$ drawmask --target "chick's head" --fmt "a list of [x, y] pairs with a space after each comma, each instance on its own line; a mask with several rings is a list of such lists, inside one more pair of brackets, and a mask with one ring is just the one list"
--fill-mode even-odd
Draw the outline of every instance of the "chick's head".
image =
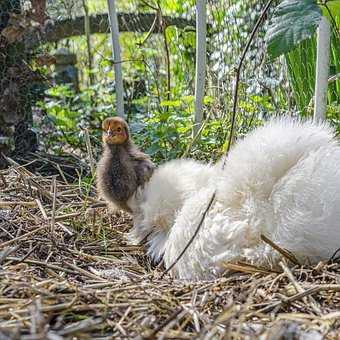
[[129, 138], [129, 131], [128, 126], [124, 119], [123, 119], [119, 117], [109, 117], [104, 120], [102, 124], [103, 134], [102, 136], [103, 142], [107, 144], [118, 145], [124, 144]]

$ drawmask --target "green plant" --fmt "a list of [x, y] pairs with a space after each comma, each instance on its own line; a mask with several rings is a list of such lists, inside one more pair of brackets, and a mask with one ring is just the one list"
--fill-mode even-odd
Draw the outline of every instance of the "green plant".
[[[276, 8], [269, 28], [265, 38], [269, 55], [274, 58], [284, 54], [287, 64], [291, 83], [298, 108], [305, 114], [314, 92], [316, 57], [316, 46], [315, 31], [323, 15], [328, 18], [332, 26], [333, 30], [331, 38], [331, 44], [330, 75], [334, 75], [340, 73], [340, 32], [338, 28], [340, 25], [340, 0], [325, 1], [320, 3], [315, 0], [283, 0]], [[330, 104], [335, 101], [340, 102], [340, 80], [336, 80], [330, 87], [328, 93], [328, 100]]]

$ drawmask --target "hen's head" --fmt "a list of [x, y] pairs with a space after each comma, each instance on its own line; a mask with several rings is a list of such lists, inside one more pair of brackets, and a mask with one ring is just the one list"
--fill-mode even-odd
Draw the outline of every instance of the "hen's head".
[[119, 117], [109, 117], [104, 120], [102, 124], [103, 134], [102, 138], [104, 143], [112, 145], [120, 145], [125, 143], [129, 138], [129, 131], [128, 126], [124, 119], [123, 119]]

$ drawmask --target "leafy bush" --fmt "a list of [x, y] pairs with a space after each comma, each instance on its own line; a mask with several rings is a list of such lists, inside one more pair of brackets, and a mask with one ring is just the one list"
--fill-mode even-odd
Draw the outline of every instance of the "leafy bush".
[[[224, 151], [227, 146], [225, 142], [230, 130], [230, 118], [228, 113], [216, 108], [213, 98], [209, 97], [204, 98], [207, 116], [200, 134], [197, 138], [193, 139], [192, 135], [194, 98], [190, 96], [184, 96], [175, 100], [161, 101], [159, 106], [150, 111], [147, 97], [143, 97], [133, 100], [130, 104], [128, 114], [128, 121], [134, 141], [158, 163], [171, 159], [185, 156], [209, 161], [217, 159]], [[51, 149], [55, 152], [70, 151], [81, 153], [86, 151], [84, 139], [84, 128], [89, 129], [92, 144], [99, 154], [101, 146], [101, 121], [106, 117], [114, 115], [114, 97], [112, 88], [105, 87], [96, 85], [77, 94], [66, 85], [52, 87], [47, 92], [47, 100], [39, 102], [39, 107], [44, 113], [43, 119], [37, 129], [42, 134], [46, 150]], [[238, 137], [242, 136], [255, 126], [261, 124], [262, 119], [275, 113], [270, 96], [249, 96], [248, 101], [239, 101], [239, 113], [237, 117]], [[220, 111], [218, 115], [213, 117], [211, 113]]]
[[[136, 32], [126, 32], [121, 34], [122, 55], [127, 119], [135, 142], [157, 162], [184, 156], [207, 160], [216, 160], [226, 149], [230, 126], [230, 112], [232, 105], [231, 91], [235, 65], [244, 45], [247, 36], [264, 2], [231, 0], [232, 6], [226, 6], [227, 0], [208, 5], [209, 26], [208, 31], [207, 96], [205, 100], [205, 120], [203, 129], [198, 137], [193, 140], [192, 131], [194, 105], [192, 94], [194, 90], [195, 32], [190, 28], [181, 30], [174, 27], [168, 27], [164, 34], [151, 34]], [[289, 6], [292, 25], [286, 25], [280, 16], [286, 13], [275, 12], [277, 25], [286, 26], [284, 30], [272, 30], [272, 32], [282, 32], [290, 37], [290, 44], [280, 44], [286, 37], [271, 35], [273, 39], [269, 51], [275, 52], [274, 56], [282, 52], [278, 47], [286, 47], [288, 71], [282, 58], [274, 61], [267, 59], [262, 37], [264, 31], [259, 32], [258, 39], [253, 42], [252, 49], [247, 55], [241, 77], [235, 137], [239, 138], [271, 116], [296, 111], [296, 106], [304, 116], [311, 116], [309, 104], [314, 87], [314, 57], [311, 58], [312, 40], [301, 41], [304, 36], [303, 21], [294, 19], [312, 11], [312, 21], [308, 27], [310, 34], [314, 32], [320, 11], [316, 0], [307, 0], [300, 4], [295, 2], [298, 8], [290, 7], [291, 0], [285, 0], [280, 6]], [[93, 34], [92, 39], [94, 85], [89, 86], [88, 56], [85, 37], [75, 37], [58, 43], [59, 47], [72, 47], [77, 53], [81, 82], [81, 93], [75, 93], [66, 86], [56, 86], [47, 91], [48, 97], [38, 105], [45, 114], [40, 126], [46, 126], [40, 129], [46, 149], [52, 149], [56, 152], [71, 150], [80, 153], [86, 153], [83, 128], [89, 129], [92, 143], [98, 155], [100, 151], [101, 137], [100, 125], [103, 118], [115, 114], [114, 78], [109, 35]], [[196, 1], [183, 1], [167, 0], [161, 2], [163, 15], [194, 17]], [[336, 81], [330, 87], [328, 118], [339, 130], [339, 105], [334, 100], [340, 81]], [[135, 12], [154, 12], [147, 5], [132, 1], [119, 2], [120, 10]], [[97, 2], [90, 0], [92, 14], [97, 5], [101, 12], [106, 5], [106, 1]], [[333, 74], [339, 68], [334, 47], [332, 63], [336, 63]], [[140, 82], [144, 88], [140, 91], [135, 91], [135, 85]], [[168, 91], [168, 66], [170, 66], [170, 95]], [[167, 46], [169, 53], [169, 61], [165, 51]], [[288, 72], [291, 77], [288, 85], [287, 76]]]

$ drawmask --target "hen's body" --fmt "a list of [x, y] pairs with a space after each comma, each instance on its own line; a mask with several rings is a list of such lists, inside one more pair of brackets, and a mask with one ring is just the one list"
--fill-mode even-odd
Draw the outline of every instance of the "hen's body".
[[[303, 123], [289, 119], [281, 119], [269, 123], [263, 127], [256, 129], [233, 147], [227, 159], [225, 168], [221, 172], [221, 164], [217, 164], [210, 172], [210, 180], [193, 192], [188, 191], [188, 195], [172, 210], [168, 207], [161, 213], [167, 202], [168, 193], [162, 191], [153, 183], [162, 182], [164, 187], [168, 187], [178, 179], [182, 179], [181, 166], [173, 170], [171, 178], [166, 165], [156, 170], [150, 183], [146, 186], [145, 197], [139, 219], [143, 220], [142, 229], [134, 228], [134, 234], [151, 232], [149, 237], [150, 255], [155, 258], [163, 257], [166, 268], [170, 266], [177, 258], [192, 236], [213, 193], [216, 192], [216, 197], [196, 238], [172, 271], [173, 276], [188, 279], [203, 279], [212, 278], [224, 271], [224, 263], [245, 260], [252, 263], [271, 266], [276, 265], [279, 257], [277, 252], [270, 246], [261, 240], [261, 235], [265, 235], [279, 246], [292, 252], [300, 262], [315, 263], [321, 260], [328, 260], [340, 246], [340, 147], [329, 127], [308, 122]], [[202, 175], [196, 171], [190, 175], [186, 170], [188, 182], [200, 183]], [[170, 222], [159, 226], [159, 220]], [[202, 169], [203, 174], [209, 170]]]

